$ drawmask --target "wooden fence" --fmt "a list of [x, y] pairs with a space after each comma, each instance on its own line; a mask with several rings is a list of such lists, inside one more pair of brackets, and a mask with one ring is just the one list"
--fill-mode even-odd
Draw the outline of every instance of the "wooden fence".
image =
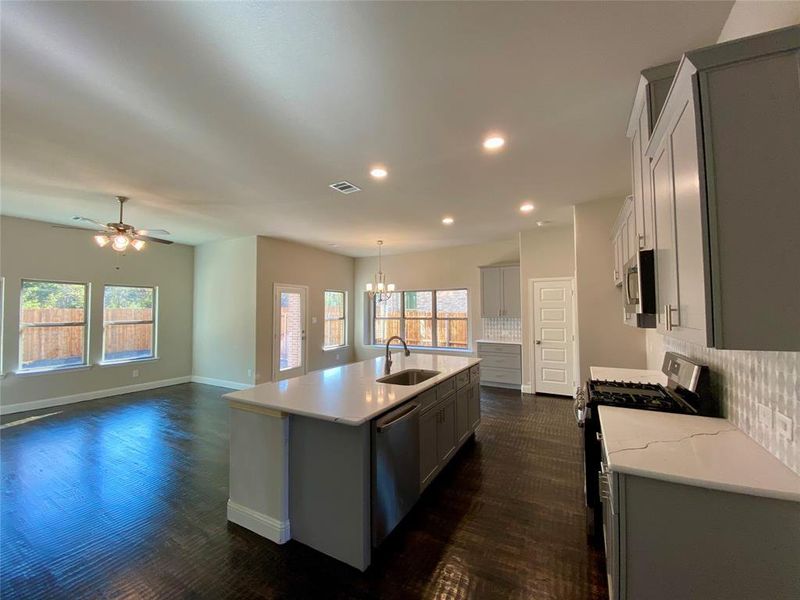
[[[25, 364], [70, 357], [81, 357], [84, 352], [84, 328], [80, 326], [56, 326], [48, 327], [25, 328], [22, 338], [22, 357]], [[122, 352], [148, 351], [152, 348], [153, 324], [120, 324], [105, 327], [104, 338], [106, 356]], [[84, 310], [79, 308], [73, 309], [50, 309], [33, 308], [22, 310], [22, 323], [58, 323], [81, 322], [84, 318]], [[152, 309], [107, 309], [104, 316], [106, 321], [147, 320], [152, 319]]]
[[[439, 347], [468, 348], [468, 321], [463, 317], [463, 313], [452, 313], [453, 319], [444, 319], [451, 314], [438, 313], [443, 317], [437, 320], [437, 338]], [[408, 345], [417, 346], [429, 346], [432, 342], [432, 321], [430, 317], [430, 312], [406, 311], [405, 330], [405, 339]], [[400, 328], [401, 320], [398, 318], [385, 320], [379, 319], [375, 323], [382, 323], [385, 328], [383, 337], [378, 330], [377, 337], [385, 340], [394, 335], [401, 335]], [[422, 319], [416, 318], [419, 313], [426, 318]], [[393, 345], [400, 342], [394, 341]]]

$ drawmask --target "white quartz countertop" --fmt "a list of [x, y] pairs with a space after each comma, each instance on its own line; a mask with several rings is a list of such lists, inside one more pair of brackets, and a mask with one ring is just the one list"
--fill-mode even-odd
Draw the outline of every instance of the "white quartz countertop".
[[439, 375], [413, 386], [393, 385], [375, 382], [384, 375], [384, 357], [377, 358], [312, 372], [299, 377], [257, 385], [245, 390], [229, 393], [224, 396], [227, 400], [249, 404], [269, 409], [357, 426], [362, 424], [443, 381], [451, 376], [480, 362], [476, 357], [413, 353], [406, 358], [401, 351], [393, 351], [392, 356], [392, 373], [410, 369], [422, 369], [440, 371]]
[[606, 367], [590, 366], [590, 373], [591, 379], [599, 380], [622, 381], [637, 383], [649, 383], [666, 385], [668, 380], [667, 376], [662, 371]]
[[508, 340], [488, 339], [482, 338], [484, 339], [477, 339], [475, 343], [499, 344], [507, 344], [520, 346], [522, 341], [516, 340]]
[[613, 472], [625, 473], [719, 490], [800, 502], [800, 477], [731, 423], [724, 419], [630, 409], [617, 407], [599, 406], [599, 413], [606, 459], [609, 469]]

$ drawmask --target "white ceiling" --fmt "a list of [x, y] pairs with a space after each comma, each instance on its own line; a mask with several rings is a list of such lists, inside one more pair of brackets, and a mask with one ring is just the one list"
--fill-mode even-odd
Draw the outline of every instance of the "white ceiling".
[[[76, 214], [107, 221], [115, 219], [114, 194], [130, 195], [125, 219], [138, 227], [168, 228], [177, 242], [196, 243], [238, 235], [265, 234], [302, 241], [349, 255], [373, 254], [375, 239], [383, 238], [389, 253], [502, 238], [534, 226], [536, 220], [570, 221], [571, 204], [630, 193], [625, 127], [640, 69], [677, 59], [684, 50], [714, 43], [730, 10], [731, 2], [449, 3], [2, 2], [2, 115], [2, 214], [67, 223]], [[506, 151], [490, 156], [482, 152], [480, 140], [491, 129], [506, 133]], [[364, 190], [347, 197], [326, 187], [345, 178]], [[390, 177], [379, 183], [368, 176], [370, 164], [386, 163]], [[537, 209], [527, 218], [516, 210], [523, 199], [533, 201]], [[439, 222], [446, 213], [457, 221], [449, 228]]]

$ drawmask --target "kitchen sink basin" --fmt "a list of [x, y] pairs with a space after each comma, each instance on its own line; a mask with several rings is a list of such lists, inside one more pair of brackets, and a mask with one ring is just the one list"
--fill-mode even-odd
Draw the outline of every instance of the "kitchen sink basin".
[[439, 374], [439, 371], [416, 369], [407, 369], [375, 380], [380, 383], [411, 386], [416, 385], [429, 379]]

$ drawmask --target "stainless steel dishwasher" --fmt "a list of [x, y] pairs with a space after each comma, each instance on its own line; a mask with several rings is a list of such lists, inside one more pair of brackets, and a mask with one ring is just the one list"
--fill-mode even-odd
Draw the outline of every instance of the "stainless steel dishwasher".
[[409, 511], [419, 497], [420, 490], [419, 479], [419, 423], [420, 403], [413, 400], [372, 421], [372, 472], [371, 483], [372, 545], [377, 547]]

